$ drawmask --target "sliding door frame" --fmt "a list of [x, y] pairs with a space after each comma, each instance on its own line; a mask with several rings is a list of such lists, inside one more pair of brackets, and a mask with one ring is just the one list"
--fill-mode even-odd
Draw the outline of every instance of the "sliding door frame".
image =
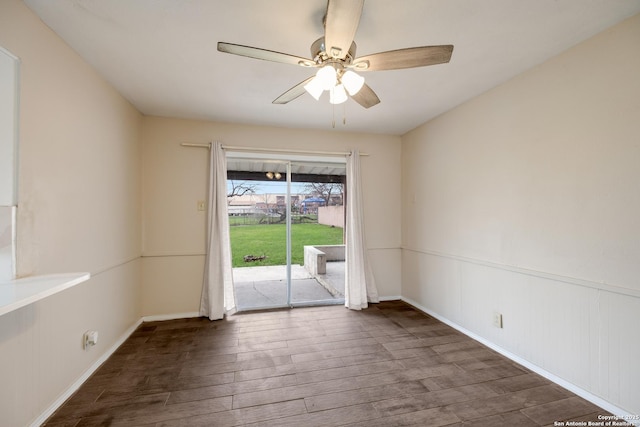
[[[227, 154], [227, 160], [235, 158], [240, 158], [247, 161], [278, 164], [285, 165], [286, 171], [286, 194], [285, 198], [286, 210], [286, 303], [282, 305], [277, 304], [275, 305], [251, 307], [248, 309], [255, 310], [281, 308], [291, 308], [305, 306], [343, 304], [344, 300], [337, 299], [335, 302], [328, 300], [293, 302], [292, 297], [292, 222], [291, 195], [293, 174], [292, 171], [292, 163], [298, 162], [309, 163], [331, 163], [340, 164], [347, 163], [343, 156], [335, 157], [320, 157], [316, 155], [304, 155], [296, 154], [289, 156], [283, 153], [271, 154], [267, 154], [258, 151], [253, 153], [243, 152], [239, 156], [237, 152]], [[344, 161], [336, 161], [336, 159], [344, 159]], [[343, 202], [346, 203], [346, 194]], [[346, 193], [346, 184], [344, 190]]]

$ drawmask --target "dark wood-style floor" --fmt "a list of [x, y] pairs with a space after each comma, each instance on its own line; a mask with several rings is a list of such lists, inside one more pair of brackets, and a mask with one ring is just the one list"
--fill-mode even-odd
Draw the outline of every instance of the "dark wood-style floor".
[[596, 420], [603, 410], [507, 359], [442, 323], [402, 302], [395, 301], [377, 304], [360, 312], [348, 310], [341, 306], [317, 307], [237, 314], [223, 321], [211, 322], [203, 318], [144, 323], [117, 351], [47, 422], [46, 426], [224, 426], [245, 425], [288, 426], [390, 426], [411, 425], [434, 426], [551, 426], [555, 421]]

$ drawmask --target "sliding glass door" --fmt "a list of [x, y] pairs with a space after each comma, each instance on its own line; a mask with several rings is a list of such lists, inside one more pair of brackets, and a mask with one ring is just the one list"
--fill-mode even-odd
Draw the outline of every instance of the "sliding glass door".
[[343, 211], [344, 165], [339, 163], [323, 163], [316, 161], [283, 160], [242, 156], [228, 156], [228, 206], [236, 298], [239, 311], [318, 304], [335, 304], [344, 302], [344, 280]]

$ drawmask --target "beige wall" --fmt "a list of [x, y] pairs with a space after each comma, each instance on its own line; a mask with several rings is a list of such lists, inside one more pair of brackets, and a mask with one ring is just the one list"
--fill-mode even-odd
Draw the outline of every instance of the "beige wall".
[[[402, 296], [537, 366], [634, 414], [640, 413], [640, 345], [637, 326], [640, 322], [640, 82], [640, 54], [640, 16], [636, 16], [403, 136], [402, 140], [403, 196]], [[492, 327], [493, 312], [504, 314], [504, 329]]]
[[[149, 315], [194, 312], [198, 310], [201, 287], [204, 246], [204, 213], [196, 210], [197, 200], [206, 200], [206, 179], [208, 156], [206, 149], [180, 147], [181, 142], [206, 143], [215, 139], [227, 145], [305, 150], [342, 151], [357, 148], [371, 155], [362, 158], [367, 241], [381, 296], [399, 296], [400, 287], [400, 137], [382, 135], [310, 131], [269, 127], [145, 117], [143, 123], [143, 214], [144, 218], [143, 259], [144, 282], [143, 287], [143, 313]], [[381, 204], [379, 194], [386, 196]]]
[[[80, 271], [89, 271], [93, 276], [89, 281], [51, 297], [0, 317], [0, 425], [15, 426], [28, 425], [44, 412], [140, 318], [139, 289], [141, 280], [140, 257], [141, 214], [139, 138], [141, 115], [116, 92], [18, 0], [3, 0], [0, 4], [0, 45], [20, 58], [20, 139], [18, 217], [18, 275], [25, 275]], [[89, 329], [97, 329], [100, 334], [99, 344], [86, 353], [81, 346], [82, 333]]]

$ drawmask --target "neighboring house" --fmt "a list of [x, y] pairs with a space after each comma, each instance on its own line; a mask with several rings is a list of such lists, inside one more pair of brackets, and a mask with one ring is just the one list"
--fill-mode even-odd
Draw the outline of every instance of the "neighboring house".
[[[240, 196], [234, 196], [228, 199], [228, 211], [230, 215], [236, 215], [242, 213], [246, 214], [263, 212], [264, 213], [269, 213], [286, 210], [286, 195], [280, 194], [248, 194]], [[291, 195], [292, 210], [304, 213], [317, 213], [318, 207], [326, 205], [324, 199], [314, 197], [302, 194]], [[331, 199], [340, 200], [338, 196]]]

